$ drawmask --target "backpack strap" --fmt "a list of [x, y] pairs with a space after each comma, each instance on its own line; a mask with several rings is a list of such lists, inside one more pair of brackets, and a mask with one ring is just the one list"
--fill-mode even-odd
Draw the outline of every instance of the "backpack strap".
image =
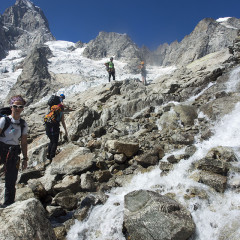
[[[5, 116], [5, 123], [4, 128], [3, 128], [1, 133], [0, 136], [1, 137], [5, 137], [5, 133], [4, 133], [8, 127], [9, 127], [11, 123], [11, 119], [9, 117]], [[20, 122], [19, 124], [21, 128], [21, 135], [22, 137], [22, 133], [25, 126], [25, 120], [24, 120], [20, 118]]]
[[21, 131], [21, 135], [22, 137], [23, 130], [25, 126], [25, 120], [24, 120], [20, 118], [20, 123]]
[[5, 137], [5, 133], [4, 133], [8, 127], [9, 127], [11, 123], [11, 119], [9, 117], [5, 116], [4, 119], [5, 117], [5, 124], [0, 135], [0, 137]]

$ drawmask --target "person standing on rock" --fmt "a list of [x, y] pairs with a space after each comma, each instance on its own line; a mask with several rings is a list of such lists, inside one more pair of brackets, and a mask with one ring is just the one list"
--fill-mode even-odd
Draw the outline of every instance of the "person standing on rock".
[[140, 71], [141, 73], [142, 81], [143, 85], [147, 85], [146, 81], [146, 77], [147, 73], [146, 68], [144, 61], [142, 61], [139, 66]]
[[105, 65], [109, 75], [109, 83], [111, 80], [111, 75], [113, 78], [114, 81], [115, 79], [115, 69], [113, 61], [113, 57], [111, 57], [109, 62], [105, 63]]
[[49, 161], [51, 162], [54, 157], [55, 157], [59, 139], [60, 131], [60, 121], [65, 131], [65, 134], [68, 141], [68, 134], [64, 118], [64, 112], [63, 114], [64, 106], [61, 104], [57, 104], [59, 105], [53, 105], [49, 114], [47, 114], [44, 118], [46, 134], [50, 140], [49, 144], [48, 145], [47, 159], [51, 160]]
[[22, 162], [22, 170], [26, 169], [28, 160], [27, 151], [27, 140], [28, 126], [26, 122], [20, 117], [26, 103], [22, 96], [18, 95], [17, 96], [13, 96], [10, 100], [11, 115], [4, 117], [0, 118], [0, 162], [4, 164], [5, 172], [5, 186], [4, 207], [14, 203], [16, 190], [15, 187], [16, 182], [19, 168], [20, 164], [20, 153], [22, 152], [23, 157]]

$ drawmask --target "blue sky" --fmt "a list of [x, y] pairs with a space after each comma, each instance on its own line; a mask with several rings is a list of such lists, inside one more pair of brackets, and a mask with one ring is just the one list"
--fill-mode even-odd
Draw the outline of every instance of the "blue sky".
[[[240, 18], [240, 0], [184, 0], [180, 1], [172, 0], [107, 0], [59, 0], [55, 1], [51, 0], [32, 0], [33, 3], [41, 8], [49, 22], [51, 32], [57, 40], [64, 40], [74, 42], [80, 41], [88, 42], [96, 37], [100, 31], [124, 33], [127, 33], [130, 37], [140, 48], [143, 44], [152, 49], [166, 42], [170, 43], [176, 40], [181, 41], [187, 35], [191, 33], [200, 20], [209, 17], [216, 19], [223, 17], [233, 17]], [[6, 8], [15, 4], [16, 0], [2, 0], [0, 6], [0, 13], [2, 14]]]

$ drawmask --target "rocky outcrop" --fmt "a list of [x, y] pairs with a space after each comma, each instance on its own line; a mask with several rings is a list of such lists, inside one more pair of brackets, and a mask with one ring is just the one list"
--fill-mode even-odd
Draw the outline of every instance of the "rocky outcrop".
[[8, 38], [7, 37], [5, 31], [5, 29], [2, 22], [2, 16], [0, 16], [0, 42], [1, 40], [0, 47], [0, 60], [4, 58], [5, 57], [7, 52], [11, 47], [11, 45]]
[[92, 168], [94, 164], [95, 155], [88, 150], [90, 149], [84, 148], [79, 148], [79, 146], [73, 145], [69, 145], [66, 149], [57, 155], [53, 162], [52, 167], [51, 174], [80, 174]]
[[124, 202], [125, 206], [124, 215], [124, 219], [125, 235], [133, 240], [141, 239], [142, 240], [146, 239], [150, 240], [157, 239], [171, 239], [186, 240], [194, 234], [195, 229], [195, 225], [192, 219], [190, 214], [187, 210], [174, 200], [155, 192], [140, 190], [139, 191], [135, 191], [125, 195]]
[[22, 202], [18, 202], [4, 209], [0, 209], [0, 230], [1, 240], [5, 240], [14, 239], [18, 240], [23, 239], [27, 239], [50, 240], [55, 240], [56, 238], [50, 223], [46, 217], [44, 209], [42, 205], [38, 200], [34, 199], [29, 199]]
[[[34, 5], [31, 1], [27, 0], [17, 0], [15, 4], [7, 9], [5, 11], [2, 16], [2, 23], [4, 27], [4, 33], [6, 37], [8, 42], [10, 42], [11, 46], [17, 49], [22, 49], [29, 50], [29, 47], [34, 46], [32, 45], [43, 43], [47, 41], [50, 41], [55, 39], [51, 33], [49, 27], [48, 22], [42, 10], [38, 7]], [[0, 38], [2, 43], [4, 39]], [[4, 50], [8, 50], [6, 47]]]
[[28, 105], [35, 101], [39, 100], [50, 92], [54, 91], [54, 86], [52, 85], [51, 76], [48, 70], [48, 62], [47, 58], [51, 55], [51, 51], [47, 46], [43, 45], [36, 45], [33, 49], [25, 59], [23, 65], [23, 70], [16, 83], [11, 89], [8, 95], [7, 99], [14, 95], [20, 94], [27, 99], [27, 105]]
[[88, 43], [86, 48], [85, 49], [83, 54], [87, 57], [95, 59], [98, 59], [108, 57], [115, 57], [115, 59], [132, 59], [132, 57], [140, 57], [139, 54], [139, 50], [135, 43], [125, 34], [121, 34], [112, 32], [109, 33], [105, 32], [100, 32], [98, 36], [93, 40]]
[[229, 170], [234, 168], [233, 167], [232, 163], [237, 162], [237, 159], [232, 149], [230, 148], [220, 146], [212, 149], [207, 153], [206, 157], [194, 163], [194, 167], [199, 170], [200, 170], [199, 174], [195, 174], [195, 179], [199, 182], [201, 182], [213, 188], [217, 191], [220, 192], [224, 192], [226, 188], [227, 184], [227, 177]]
[[233, 46], [229, 46], [229, 51], [233, 54], [235, 59], [237, 60], [235, 60], [239, 65], [240, 61], [240, 31], [239, 29], [238, 34], [236, 38], [233, 42]]

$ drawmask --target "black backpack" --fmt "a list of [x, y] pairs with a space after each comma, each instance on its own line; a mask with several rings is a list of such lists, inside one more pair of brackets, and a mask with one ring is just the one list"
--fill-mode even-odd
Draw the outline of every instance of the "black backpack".
[[0, 109], [0, 117], [4, 117], [10, 115], [11, 115], [12, 112], [10, 107], [4, 107]]
[[[0, 111], [0, 118], [3, 117], [5, 117], [5, 124], [0, 135], [0, 137], [5, 137], [5, 134], [4, 133], [8, 127], [9, 127], [11, 123], [11, 119], [7, 116], [10, 115], [11, 115], [12, 112], [10, 107], [3, 107], [5, 108], [1, 108]], [[24, 120], [20, 118], [20, 122], [19, 124], [21, 127], [21, 134], [22, 136], [23, 129], [25, 126], [25, 122]]]
[[53, 95], [49, 98], [48, 103], [48, 104], [51, 108], [53, 105], [57, 105], [61, 103], [60, 98], [59, 96]]

